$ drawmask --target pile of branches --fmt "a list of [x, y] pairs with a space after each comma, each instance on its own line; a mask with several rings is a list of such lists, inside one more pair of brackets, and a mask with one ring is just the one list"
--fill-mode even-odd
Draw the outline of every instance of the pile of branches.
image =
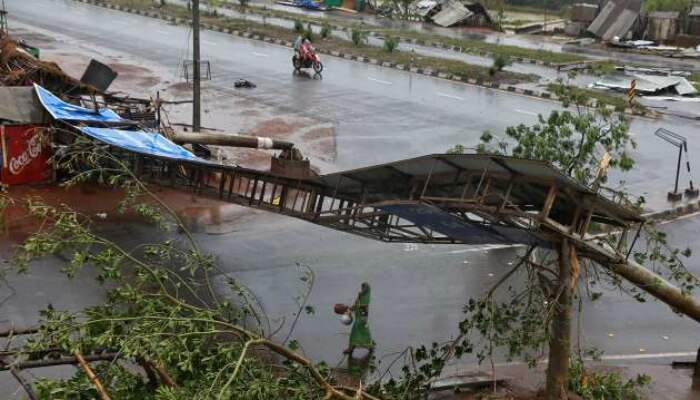
[[18, 42], [6, 34], [0, 38], [0, 86], [27, 86], [36, 83], [55, 93], [64, 93], [77, 90], [82, 93], [91, 94], [96, 92], [95, 88], [84, 84], [64, 72], [56, 63], [40, 60], [27, 53]]

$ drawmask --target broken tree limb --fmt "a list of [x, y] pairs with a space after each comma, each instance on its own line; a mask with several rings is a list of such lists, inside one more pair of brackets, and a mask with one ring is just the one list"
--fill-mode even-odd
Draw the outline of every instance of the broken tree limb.
[[97, 390], [100, 394], [103, 400], [111, 400], [108, 394], [104, 388], [101, 382], [89, 366], [79, 351], [75, 351], [75, 356], [80, 366], [88, 377], [91, 383], [95, 386]]
[[17, 368], [8, 364], [2, 356], [0, 356], [0, 365], [4, 366], [8, 365], [10, 371], [12, 375], [24, 390], [30, 400], [37, 400], [38, 398], [31, 385], [27, 380]]
[[149, 367], [156, 371], [160, 379], [166, 386], [173, 387], [177, 388], [178, 386], [177, 382], [172, 378], [164, 368], [164, 367], [150, 359], [145, 362]]
[[[10, 366], [6, 365], [0, 365], [0, 371], [9, 370], [11, 366], [19, 370], [38, 368], [62, 365], [73, 365], [79, 363], [76, 357], [61, 357], [56, 359], [43, 360], [27, 361], [19, 362]], [[105, 361], [111, 361], [119, 357], [117, 353], [106, 353], [104, 354], [86, 355], [82, 357], [86, 362]]]
[[182, 144], [189, 143], [189, 144], [212, 145], [251, 148], [274, 149], [289, 149], [295, 146], [293, 143], [282, 140], [263, 137], [246, 136], [229, 134], [217, 134], [205, 132], [189, 132], [175, 131], [172, 136], [175, 143]]
[[17, 335], [24, 335], [37, 333], [40, 329], [37, 327], [26, 327], [22, 328], [12, 328], [0, 331], [0, 337], [5, 337]]
[[633, 260], [628, 259], [615, 251], [609, 245], [599, 245], [586, 241], [580, 241], [579, 246], [580, 251], [585, 252], [585, 257], [595, 261], [612, 272], [622, 277], [659, 300], [669, 305], [674, 311], [685, 315], [700, 323], [700, 301], [690, 295], [685, 293], [662, 277]]

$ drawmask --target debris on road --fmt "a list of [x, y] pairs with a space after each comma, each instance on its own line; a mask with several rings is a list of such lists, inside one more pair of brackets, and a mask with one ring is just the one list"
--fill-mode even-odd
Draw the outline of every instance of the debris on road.
[[234, 84], [235, 89], [236, 88], [249, 88], [251, 89], [257, 87], [257, 85], [250, 81], [245, 79], [238, 79]]

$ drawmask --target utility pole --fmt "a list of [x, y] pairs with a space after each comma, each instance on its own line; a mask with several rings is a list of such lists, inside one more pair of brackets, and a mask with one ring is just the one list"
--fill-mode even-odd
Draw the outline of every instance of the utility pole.
[[194, 132], [199, 132], [201, 125], [201, 98], [200, 94], [201, 86], [200, 59], [200, 32], [199, 19], [200, 15], [199, 8], [199, 0], [193, 0], [192, 4], [193, 20], [192, 18], [193, 40], [193, 111], [192, 126]]

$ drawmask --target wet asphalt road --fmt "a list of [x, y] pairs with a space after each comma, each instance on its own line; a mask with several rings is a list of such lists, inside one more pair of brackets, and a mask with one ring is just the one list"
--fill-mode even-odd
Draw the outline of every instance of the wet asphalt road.
[[[202, 55], [211, 61], [213, 79], [205, 85], [216, 90], [228, 91], [237, 78], [247, 78], [259, 85], [254, 91], [236, 92], [241, 96], [334, 123], [337, 136], [338, 157], [334, 166], [338, 169], [352, 168], [435, 152], [443, 152], [456, 143], [474, 146], [483, 131], [503, 132], [506, 126], [535, 123], [538, 113], [546, 113], [560, 105], [552, 102], [435, 79], [417, 76], [404, 72], [328, 57], [323, 58], [325, 67], [323, 79], [313, 79], [307, 75], [294, 75], [290, 63], [291, 51], [286, 48], [232, 37], [224, 34], [205, 31], [202, 35]], [[46, 30], [56, 32], [76, 40], [126, 53], [159, 64], [172, 71], [176, 71], [187, 51], [188, 29], [160, 21], [64, 0], [28, 0], [8, 2], [11, 19]], [[641, 167], [633, 172], [613, 177], [613, 182], [624, 180], [633, 193], [645, 194], [655, 208], [663, 205], [663, 199], [675, 173], [674, 151], [653, 135], [654, 130], [663, 126], [689, 138], [691, 155], [700, 147], [694, 136], [700, 122], [682, 118], [665, 119], [658, 121], [637, 118], [632, 125], [632, 131], [640, 146], [634, 154]], [[206, 113], [202, 120], [206, 126]]]
[[[459, 246], [409, 246], [381, 243], [332, 231], [284, 217], [262, 214], [235, 223], [233, 232], [218, 235], [198, 234], [207, 250], [220, 254], [224, 267], [246, 283], [262, 298], [271, 317], [290, 316], [299, 285], [297, 261], [312, 266], [317, 274], [317, 283], [310, 302], [319, 308], [317, 315], [304, 317], [296, 333], [310, 356], [334, 361], [344, 345], [347, 331], [330, 311], [331, 304], [351, 301], [362, 281], [369, 281], [374, 287], [371, 321], [380, 356], [412, 344], [443, 340], [453, 334], [464, 301], [488, 288], [507, 268], [517, 249], [494, 249]], [[211, 60], [214, 78], [206, 87], [227, 92], [236, 78], [249, 78], [259, 86], [242, 96], [335, 123], [338, 147], [336, 170], [442, 151], [457, 143], [474, 144], [482, 131], [489, 129], [500, 132], [508, 125], [534, 122], [537, 114], [549, 112], [557, 103], [410, 75], [402, 72], [326, 57], [323, 80], [291, 74], [290, 49], [203, 31], [203, 54]], [[186, 49], [187, 29], [154, 20], [62, 0], [9, 1], [10, 22], [16, 21], [162, 64], [166, 68], [176, 70]], [[636, 355], [643, 349], [648, 353], [693, 352], [698, 348], [697, 324], [671, 314], [662, 303], [640, 305], [627, 296], [612, 294], [585, 310], [581, 338], [612, 354]], [[640, 169], [623, 177], [636, 192], [663, 195], [675, 168], [672, 150], [664, 147], [651, 133], [661, 125], [690, 137], [691, 152], [698, 148], [694, 136], [698, 122], [680, 119], [657, 121], [635, 119], [632, 129], [640, 145], [636, 155]], [[693, 218], [677, 223], [671, 237], [693, 246], [700, 227]], [[136, 240], [149, 234], [140, 227], [125, 227], [124, 240]]]

